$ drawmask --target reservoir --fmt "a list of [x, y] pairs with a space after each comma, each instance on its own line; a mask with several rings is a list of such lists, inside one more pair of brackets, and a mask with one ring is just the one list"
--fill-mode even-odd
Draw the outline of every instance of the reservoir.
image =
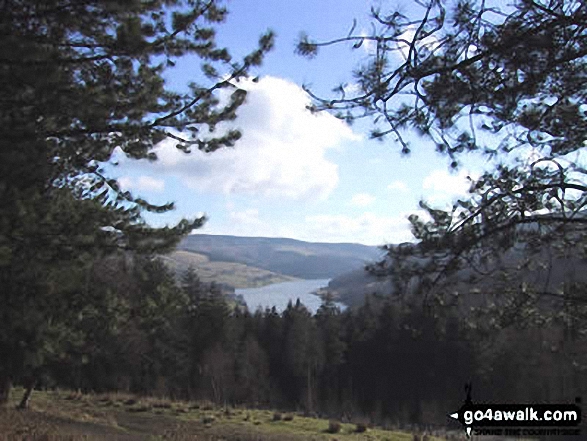
[[[314, 294], [315, 291], [328, 285], [329, 279], [315, 279], [311, 280], [299, 280], [268, 285], [258, 288], [236, 289], [234, 294], [242, 295], [250, 311], [253, 312], [259, 308], [264, 309], [275, 306], [278, 312], [283, 312], [290, 300], [294, 305], [299, 297], [301, 303], [313, 313], [316, 313], [322, 302], [321, 298]], [[336, 304], [343, 310], [344, 306], [340, 304]]]

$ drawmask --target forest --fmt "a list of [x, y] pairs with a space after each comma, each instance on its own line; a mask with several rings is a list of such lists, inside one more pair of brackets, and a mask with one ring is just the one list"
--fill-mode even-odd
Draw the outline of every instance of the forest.
[[509, 326], [498, 333], [472, 327], [482, 322], [477, 316], [467, 324], [452, 306], [432, 314], [416, 302], [400, 302], [394, 298], [368, 297], [363, 306], [342, 312], [328, 297], [314, 316], [300, 303], [290, 304], [281, 314], [272, 309], [249, 311], [245, 307], [228, 303], [216, 286], [201, 282], [192, 268], [179, 279], [157, 258], [137, 258], [121, 255], [95, 262], [71, 289], [82, 291], [88, 302], [71, 309], [66, 355], [48, 359], [45, 365], [14, 379], [24, 384], [33, 374], [39, 388], [63, 387], [88, 392], [124, 391], [146, 396], [170, 397], [175, 399], [209, 401], [221, 406], [243, 406], [291, 411], [348, 421], [364, 421], [390, 427], [445, 427], [447, 409], [458, 408], [464, 398], [464, 383], [473, 382], [475, 395], [489, 402], [561, 402], [586, 387], [581, 371], [572, 368], [571, 357], [584, 358], [585, 344], [572, 327], [562, 321]]
[[[226, 299], [217, 284], [201, 282], [194, 267], [177, 276], [159, 258], [208, 220], [201, 214], [162, 225], [147, 220], [174, 210], [174, 202], [153, 203], [121, 185], [107, 165], [117, 154], [132, 162], [157, 163], [156, 146], [170, 141], [182, 155], [237, 149], [243, 133], [232, 126], [248, 96], [240, 81], [258, 82], [266, 55], [275, 47], [275, 32], [266, 30], [246, 54], [234, 55], [216, 39], [229, 11], [221, 0], [92, 0], [0, 1], [0, 333], [0, 404], [7, 403], [15, 385], [25, 389], [19, 408], [27, 408], [39, 388], [68, 388], [89, 392], [121, 391], [188, 400], [208, 400], [222, 406], [245, 406], [296, 411], [348, 421], [360, 419], [394, 427], [447, 425], [447, 413], [465, 400], [464, 383], [473, 384], [473, 399], [488, 402], [568, 402], [587, 393], [587, 307], [585, 282], [552, 269], [586, 262], [587, 165], [582, 155], [587, 144], [587, 4], [577, 0], [516, 0], [505, 10], [482, 0], [417, 0], [420, 14], [417, 19], [391, 4], [371, 9], [369, 32], [353, 24], [348, 34], [326, 41], [301, 33], [295, 53], [312, 59], [340, 44], [352, 52], [368, 46], [366, 61], [350, 73], [353, 84], [339, 84], [327, 97], [305, 84], [311, 114], [329, 114], [350, 124], [364, 119], [372, 126], [369, 137], [386, 142], [406, 156], [419, 148], [406, 136], [409, 132], [431, 141], [450, 169], [459, 169], [466, 155], [479, 154], [494, 166], [470, 181], [469, 191], [445, 209], [422, 200], [418, 213], [409, 216], [413, 242], [382, 246], [385, 256], [365, 270], [394, 284], [394, 293], [368, 296], [362, 304], [341, 312], [329, 296], [314, 316], [299, 301], [283, 310], [251, 311]], [[165, 74], [187, 56], [198, 70], [181, 91], [167, 86]], [[532, 272], [542, 274], [541, 283], [528, 284], [524, 276]], [[550, 283], [562, 274], [558, 287]]]

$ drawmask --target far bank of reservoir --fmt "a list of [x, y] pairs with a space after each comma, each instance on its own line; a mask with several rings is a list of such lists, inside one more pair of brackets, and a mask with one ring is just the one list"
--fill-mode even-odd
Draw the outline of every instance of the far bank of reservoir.
[[[258, 288], [236, 289], [234, 294], [242, 296], [250, 311], [253, 312], [260, 308], [263, 310], [275, 306], [278, 312], [282, 312], [290, 301], [295, 304], [298, 298], [302, 304], [306, 306], [312, 313], [316, 313], [322, 302], [321, 298], [314, 293], [319, 289], [326, 287], [331, 279], [313, 279], [311, 280], [298, 280], [268, 285]], [[337, 304], [343, 309], [343, 305]]]

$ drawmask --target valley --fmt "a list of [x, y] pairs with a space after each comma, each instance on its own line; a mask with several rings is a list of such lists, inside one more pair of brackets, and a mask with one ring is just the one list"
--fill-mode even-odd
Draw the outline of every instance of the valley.
[[[305, 306], [313, 313], [316, 313], [322, 302], [322, 298], [314, 293], [328, 285], [329, 279], [313, 279], [311, 280], [298, 280], [280, 283], [264, 286], [260, 288], [238, 289], [234, 293], [246, 303], [250, 311], [255, 311], [259, 308], [264, 311], [267, 308], [271, 309], [274, 305], [278, 312], [283, 312], [290, 301], [294, 305], [298, 299]], [[341, 303], [337, 305], [344, 307]]]
[[294, 302], [299, 297], [305, 299], [302, 303], [311, 305], [311, 309], [316, 310], [322, 301], [310, 292], [326, 286], [331, 278], [362, 273], [365, 265], [379, 259], [383, 253], [377, 248], [358, 244], [316, 243], [280, 238], [247, 237], [195, 234], [189, 236], [182, 241], [174, 252], [160, 257], [164, 263], [176, 272], [179, 278], [192, 266], [203, 283], [215, 282], [221, 286], [226, 293], [234, 297], [244, 293], [239, 291], [274, 286], [255, 295], [252, 290], [250, 296], [262, 296], [263, 300], [255, 300], [248, 306], [254, 311], [258, 306], [265, 307], [272, 303], [267, 298], [272, 296], [276, 298], [275, 302], [282, 310], [290, 299]]

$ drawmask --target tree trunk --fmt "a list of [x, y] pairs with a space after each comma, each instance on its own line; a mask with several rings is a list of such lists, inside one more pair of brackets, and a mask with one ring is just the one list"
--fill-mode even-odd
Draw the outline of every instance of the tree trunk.
[[220, 396], [219, 389], [215, 380], [214, 376], [212, 374], [211, 379], [211, 383], [213, 394], [213, 399], [215, 404], [218, 405], [220, 404]]
[[0, 372], [0, 408], [6, 405], [9, 397], [12, 386], [12, 382], [10, 377]]
[[36, 378], [31, 376], [30, 378], [26, 380], [25, 385], [26, 390], [17, 408], [20, 409], [27, 409], [29, 406], [30, 398], [32, 394], [32, 392], [36, 384]]
[[312, 398], [311, 377], [311, 369], [309, 364], [308, 363], [307, 374], [307, 412], [310, 413], [313, 411], [312, 407]]

